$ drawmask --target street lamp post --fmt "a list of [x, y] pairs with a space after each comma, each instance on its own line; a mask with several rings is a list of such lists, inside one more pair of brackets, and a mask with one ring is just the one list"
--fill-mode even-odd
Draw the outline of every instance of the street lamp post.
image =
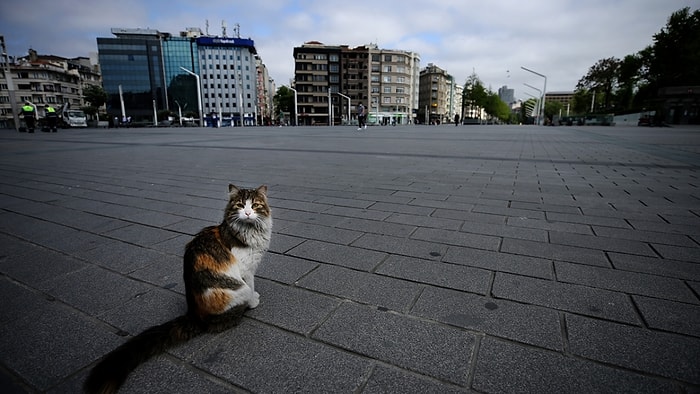
[[297, 126], [298, 126], [298, 112], [297, 110], [298, 106], [297, 90], [293, 88], [288, 88], [294, 92], [294, 125]]
[[521, 66], [521, 70], [522, 69], [529, 72], [544, 78], [544, 86], [542, 92], [542, 101], [540, 111], [543, 115], [542, 119], [544, 124], [544, 110], [546, 95], [547, 78], [545, 75]]
[[348, 126], [350, 124], [351, 108], [351, 101], [350, 97], [338, 92], [336, 92], [338, 95], [348, 100], [347, 117]]
[[4, 58], [5, 68], [4, 72], [7, 85], [11, 109], [15, 130], [19, 132], [19, 117], [16, 100], [14, 87], [9, 60], [9, 56], [7, 52], [5, 43], [4, 36], [0, 35], [0, 42], [2, 49], [2, 54]]
[[197, 88], [198, 109], [199, 113], [200, 123], [200, 127], [205, 127], [203, 114], [202, 109], [202, 104], [200, 80], [200, 76], [197, 74], [183, 67], [180, 67], [180, 69], [193, 76], [196, 78]]

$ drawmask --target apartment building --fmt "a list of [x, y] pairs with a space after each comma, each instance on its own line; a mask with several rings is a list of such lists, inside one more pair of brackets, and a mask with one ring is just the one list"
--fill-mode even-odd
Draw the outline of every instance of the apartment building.
[[[27, 56], [16, 58], [2, 57], [2, 74], [0, 80], [0, 128], [14, 128], [13, 105], [17, 114], [24, 102], [30, 102], [37, 106], [37, 115], [44, 116], [46, 106], [51, 105], [57, 108], [66, 105], [77, 110], [86, 105], [83, 98], [83, 88], [90, 84], [101, 85], [101, 76], [98, 67], [87, 58], [81, 57], [71, 59], [53, 55], [40, 55], [34, 49], [29, 49]], [[8, 70], [12, 81], [8, 83]], [[13, 88], [10, 93], [10, 83]]]
[[356, 122], [357, 112], [357, 105], [361, 103], [368, 109], [368, 124], [404, 124], [412, 122], [418, 102], [418, 78], [420, 58], [416, 53], [406, 51], [382, 49], [373, 44], [360, 46], [352, 48], [346, 45], [325, 45], [317, 41], [312, 41], [294, 48], [295, 70], [294, 87], [297, 91], [299, 123], [308, 125], [319, 124], [342, 124]]
[[457, 92], [455, 85], [454, 78], [444, 70], [430, 62], [427, 67], [420, 71], [419, 116], [420, 121], [435, 124], [452, 121], [456, 110], [455, 105], [455, 95]]

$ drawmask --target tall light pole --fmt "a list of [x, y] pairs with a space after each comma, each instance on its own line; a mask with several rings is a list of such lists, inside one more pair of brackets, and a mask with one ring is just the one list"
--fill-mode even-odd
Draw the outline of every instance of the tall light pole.
[[351, 101], [350, 97], [338, 92], [336, 92], [339, 96], [343, 97], [348, 100], [347, 117], [348, 126], [350, 124], [351, 108]]
[[19, 132], [19, 117], [16, 100], [15, 93], [9, 60], [9, 56], [7, 52], [5, 43], [4, 36], [0, 35], [0, 42], [2, 50], [2, 54], [4, 58], [5, 67], [4, 72], [7, 83], [9, 97], [15, 130]]
[[193, 76], [196, 78], [197, 88], [198, 109], [199, 113], [200, 123], [200, 127], [205, 127], [203, 114], [202, 109], [202, 99], [201, 92], [200, 79], [199, 75], [183, 67], [180, 67], [180, 69]]
[[522, 69], [529, 72], [544, 78], [544, 85], [542, 93], [542, 103], [540, 110], [543, 116], [543, 124], [544, 122], [544, 110], [546, 95], [547, 78], [545, 75], [521, 66], [521, 70]]
[[[538, 99], [537, 97], [537, 100], [538, 104], [542, 102], [543, 96], [544, 98], [542, 90], [539, 89], [533, 86], [526, 83], [524, 83], [524, 85], [532, 89], [536, 90], [540, 94]], [[536, 119], [537, 117], [537, 122], [535, 123], [539, 124], [540, 116], [539, 106], [538, 108], [537, 114]]]
[[297, 126], [298, 126], [298, 112], [297, 110], [298, 106], [297, 90], [293, 88], [290, 87], [288, 88], [294, 92], [294, 120], [295, 118], [294, 125]]

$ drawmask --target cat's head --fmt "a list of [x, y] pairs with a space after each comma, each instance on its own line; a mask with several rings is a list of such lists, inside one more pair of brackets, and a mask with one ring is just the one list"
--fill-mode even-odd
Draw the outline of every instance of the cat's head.
[[267, 199], [267, 186], [263, 185], [255, 189], [247, 189], [241, 188], [229, 183], [229, 200], [226, 211], [227, 219], [229, 223], [242, 225], [243, 224], [258, 226], [270, 221], [271, 216], [271, 211]]

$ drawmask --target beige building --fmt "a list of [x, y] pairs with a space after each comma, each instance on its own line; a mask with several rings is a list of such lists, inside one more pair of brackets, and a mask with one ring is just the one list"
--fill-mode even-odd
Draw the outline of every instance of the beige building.
[[[37, 107], [37, 115], [43, 118], [46, 105], [53, 105], [56, 109], [68, 103], [72, 109], [79, 109], [85, 105], [83, 98], [83, 88], [89, 84], [101, 86], [101, 78], [98, 67], [93, 65], [88, 58], [75, 58], [71, 59], [50, 55], [39, 55], [30, 48], [28, 56], [18, 58], [14, 61], [10, 58], [9, 65], [12, 81], [15, 110], [20, 111], [23, 104], [28, 101]], [[12, 106], [6, 72], [8, 66], [2, 58], [3, 64], [0, 85], [0, 127], [7, 128], [14, 128]]]
[[344, 124], [357, 122], [357, 106], [361, 103], [367, 108], [369, 124], [389, 124], [393, 122], [404, 124], [412, 122], [418, 102], [418, 74], [420, 58], [416, 53], [406, 51], [381, 49], [373, 44], [351, 48], [345, 45], [337, 46], [329, 46], [313, 40], [294, 48], [295, 69], [294, 88], [297, 92], [299, 123], [307, 125], [328, 124], [331, 119], [333, 124]]
[[451, 122], [457, 109], [455, 105], [456, 84], [454, 82], [454, 78], [444, 70], [433, 64], [429, 63], [427, 67], [420, 71], [420, 83], [419, 106], [418, 112], [421, 123], [438, 123]]

